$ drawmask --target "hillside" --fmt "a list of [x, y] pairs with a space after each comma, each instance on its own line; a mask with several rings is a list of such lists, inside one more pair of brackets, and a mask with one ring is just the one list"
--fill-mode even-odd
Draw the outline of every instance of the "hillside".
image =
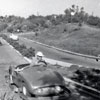
[[89, 55], [93, 55], [98, 56], [96, 55], [100, 54], [100, 29], [98, 28], [92, 27], [84, 24], [82, 27], [79, 27], [78, 24], [58, 24], [60, 25], [53, 26], [44, 30], [41, 31], [34, 35], [35, 34], [25, 35], [24, 36], [29, 38], [32, 39], [39, 41], [46, 44], [51, 45], [67, 50], [73, 51], [75, 52]]

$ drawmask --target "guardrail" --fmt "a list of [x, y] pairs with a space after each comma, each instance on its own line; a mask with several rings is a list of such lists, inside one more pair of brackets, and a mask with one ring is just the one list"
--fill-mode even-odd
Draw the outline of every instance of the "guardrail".
[[100, 57], [93, 56], [87, 55], [82, 54], [73, 52], [71, 51], [65, 50], [52, 46], [42, 43], [36, 41], [26, 38], [23, 39], [29, 40], [35, 43], [46, 47], [55, 49], [59, 51], [63, 52], [74, 55], [83, 57], [93, 59], [98, 59], [99, 61]]

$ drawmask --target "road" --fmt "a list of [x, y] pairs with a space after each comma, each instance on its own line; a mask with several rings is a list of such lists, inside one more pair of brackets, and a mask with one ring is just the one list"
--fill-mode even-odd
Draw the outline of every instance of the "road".
[[47, 58], [49, 58], [61, 61], [70, 63], [77, 64], [90, 67], [93, 68], [100, 68], [100, 62], [98, 62], [94, 59], [86, 58], [74, 55], [62, 52], [54, 49], [43, 46], [44, 45], [37, 44], [33, 42], [31, 41], [33, 40], [26, 39], [22, 37], [19, 37], [19, 43], [24, 44], [28, 47], [32, 47], [35, 48], [36, 51], [42, 51]]
[[6, 41], [1, 38], [0, 39], [3, 44], [3, 46], [0, 46], [0, 64], [16, 64], [14, 65], [22, 64], [27, 62], [23, 57], [23, 56], [17, 53], [15, 49], [14, 49], [10, 46], [9, 45]]

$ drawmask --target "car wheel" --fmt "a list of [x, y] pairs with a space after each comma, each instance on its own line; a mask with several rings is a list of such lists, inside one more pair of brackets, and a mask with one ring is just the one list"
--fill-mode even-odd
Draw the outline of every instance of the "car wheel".
[[63, 92], [64, 93], [59, 96], [59, 100], [64, 100], [68, 99], [71, 95], [71, 91], [69, 89], [65, 88], [65, 91]]
[[19, 91], [19, 89], [16, 85], [12, 84], [14, 85], [10, 84], [10, 88], [16, 93], [20, 92]]
[[21, 99], [24, 100], [28, 100], [27, 95], [26, 97], [27, 93], [27, 90], [25, 86], [22, 87], [18, 90], [20, 91], [19, 94]]

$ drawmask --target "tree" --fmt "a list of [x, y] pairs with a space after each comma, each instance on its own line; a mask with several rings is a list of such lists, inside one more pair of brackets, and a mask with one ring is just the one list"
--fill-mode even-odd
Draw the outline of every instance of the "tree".
[[71, 22], [71, 10], [69, 9], [67, 9], [63, 12], [65, 12], [65, 16], [64, 17], [65, 21], [70, 22]]
[[82, 7], [80, 8], [79, 17], [79, 26], [82, 26], [82, 24], [84, 20], [84, 15], [85, 11], [84, 13], [84, 7]]
[[8, 32], [12, 33], [13, 31], [13, 27], [8, 27], [7, 30]]
[[71, 9], [72, 10], [70, 11], [75, 13], [76, 11], [75, 7], [76, 9], [76, 6], [74, 5], [72, 5]]
[[79, 11], [79, 6], [76, 6], [76, 12], [78, 15]]
[[0, 26], [0, 32], [6, 29], [8, 26], [6, 23], [1, 23]]
[[89, 17], [87, 21], [88, 24], [96, 26], [99, 24], [100, 20], [98, 17], [90, 16]]
[[31, 20], [37, 18], [37, 16], [36, 15], [32, 15], [28, 17], [27, 20]]

